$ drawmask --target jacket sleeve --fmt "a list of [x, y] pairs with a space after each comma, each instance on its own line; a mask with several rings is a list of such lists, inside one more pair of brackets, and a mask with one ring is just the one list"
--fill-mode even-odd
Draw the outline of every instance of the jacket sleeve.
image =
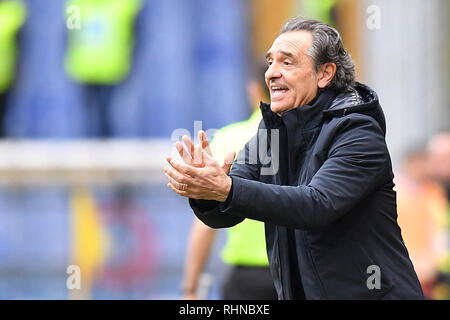
[[356, 114], [351, 114], [344, 118], [340, 118], [330, 145], [326, 160], [313, 177], [308, 185], [294, 186], [284, 186], [267, 184], [237, 176], [233, 177], [233, 190], [231, 198], [222, 209], [222, 213], [249, 218], [287, 227], [307, 230], [325, 227], [347, 213], [367, 195], [381, 184], [381, 180], [386, 177], [387, 167], [390, 161], [382, 130], [376, 121], [372, 117]]
[[[233, 196], [233, 188], [232, 188], [228, 197], [224, 203], [212, 200], [198, 200], [189, 198], [189, 203], [195, 215], [205, 224], [213, 228], [220, 228], [231, 227], [243, 221], [246, 217], [223, 212], [224, 207], [227, 207]], [[250, 146], [254, 144], [258, 138], [256, 134], [245, 146], [239, 153], [234, 163], [233, 163], [230, 175], [234, 182], [234, 175], [246, 180], [258, 180], [260, 167], [258, 163], [250, 164], [252, 163], [249, 159], [249, 154]]]

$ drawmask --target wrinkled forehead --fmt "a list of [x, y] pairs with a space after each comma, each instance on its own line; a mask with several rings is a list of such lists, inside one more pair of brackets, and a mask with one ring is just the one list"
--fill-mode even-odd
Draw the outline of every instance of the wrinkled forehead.
[[287, 32], [280, 35], [275, 39], [271, 47], [267, 52], [267, 56], [273, 55], [282, 52], [288, 52], [294, 55], [299, 55], [306, 54], [311, 47], [312, 43], [312, 34], [308, 31], [294, 31], [292, 32]]

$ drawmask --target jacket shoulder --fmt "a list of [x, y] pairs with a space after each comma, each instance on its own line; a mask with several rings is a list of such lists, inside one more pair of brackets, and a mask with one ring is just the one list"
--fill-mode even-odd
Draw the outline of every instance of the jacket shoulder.
[[361, 113], [351, 113], [341, 117], [334, 117], [330, 119], [324, 123], [324, 128], [330, 131], [335, 131], [336, 133], [345, 129], [350, 130], [356, 130], [360, 127], [367, 127], [371, 128], [374, 133], [378, 133], [384, 136], [383, 130], [378, 121], [369, 115]]

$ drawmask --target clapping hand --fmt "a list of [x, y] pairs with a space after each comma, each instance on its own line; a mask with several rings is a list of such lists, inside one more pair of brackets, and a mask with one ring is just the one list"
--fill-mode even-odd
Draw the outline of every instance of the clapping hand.
[[186, 146], [187, 150], [185, 150], [180, 142], [176, 142], [175, 146], [183, 162], [175, 160], [170, 157], [166, 158], [170, 166], [164, 166], [165, 175], [169, 182], [168, 187], [176, 193], [182, 196], [195, 199], [214, 200], [222, 202], [226, 200], [231, 188], [232, 181], [228, 174], [235, 156], [235, 152], [228, 153], [222, 166], [213, 158], [205, 132], [200, 130], [198, 134], [200, 143], [196, 146], [187, 135], [183, 136], [182, 140]]

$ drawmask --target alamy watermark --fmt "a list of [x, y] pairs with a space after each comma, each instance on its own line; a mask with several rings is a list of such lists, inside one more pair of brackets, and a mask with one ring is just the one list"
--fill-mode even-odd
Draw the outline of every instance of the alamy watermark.
[[[238, 153], [235, 163], [240, 164], [253, 164], [261, 166], [260, 175], [274, 175], [278, 173], [279, 167], [279, 148], [280, 142], [278, 129], [259, 129], [258, 134], [248, 142], [248, 151], [246, 152], [242, 151]], [[197, 145], [199, 142], [197, 136], [199, 131], [202, 130], [202, 121], [194, 121], [194, 135], [188, 129], [182, 128], [178, 128], [173, 131], [170, 138], [172, 142], [181, 142], [183, 136], [194, 137], [193, 142]], [[217, 131], [217, 129], [209, 129], [205, 131], [207, 137], [212, 137]], [[195, 164], [200, 164], [201, 159], [192, 158]], [[172, 153], [177, 153], [177, 151], [173, 149]], [[234, 150], [225, 150], [228, 152]], [[222, 159], [215, 159], [221, 161]]]
[[72, 290], [76, 289], [77, 290], [81, 289], [81, 270], [79, 266], [77, 265], [69, 265], [66, 270], [66, 272], [69, 276], [67, 278], [66, 282], [66, 286], [68, 290]]
[[366, 20], [366, 25], [369, 30], [377, 30], [381, 29], [381, 9], [379, 6], [375, 5], [371, 5], [367, 7], [366, 12], [368, 16]]
[[381, 289], [381, 271], [379, 266], [377, 265], [371, 265], [367, 267], [366, 273], [371, 275], [367, 278], [366, 284], [368, 289], [370, 290], [377, 289]]
[[68, 16], [66, 20], [66, 25], [69, 30], [80, 29], [81, 27], [81, 10], [79, 6], [75, 5], [71, 5], [67, 7], [66, 12]]

